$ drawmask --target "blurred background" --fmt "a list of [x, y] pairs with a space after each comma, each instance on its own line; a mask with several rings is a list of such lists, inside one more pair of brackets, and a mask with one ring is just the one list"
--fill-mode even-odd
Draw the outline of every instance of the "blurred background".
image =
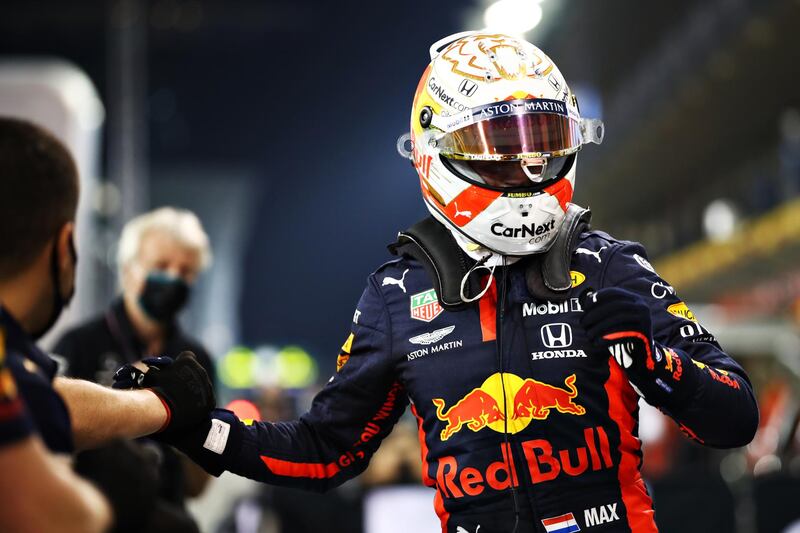
[[[690, 444], [656, 412], [644, 410], [640, 432], [646, 444], [645, 467], [662, 531], [797, 532], [800, 459], [798, 380], [800, 373], [800, 130], [800, 0], [675, 0], [668, 2], [561, 0], [440, 0], [436, 2], [273, 1], [255, 0], [5, 0], [0, 8], [0, 113], [27, 117], [55, 131], [74, 151], [83, 177], [79, 224], [79, 292], [60, 330], [101, 311], [117, 291], [116, 245], [122, 225], [138, 213], [167, 204], [196, 212], [209, 234], [216, 261], [199, 281], [182, 324], [205, 344], [215, 361], [223, 401], [244, 400], [265, 419], [287, 419], [304, 410], [313, 392], [330, 375], [367, 275], [389, 257], [385, 249], [396, 233], [426, 215], [413, 168], [394, 150], [397, 137], [406, 131], [412, 97], [432, 42], [457, 31], [488, 26], [526, 36], [550, 55], [577, 93], [583, 115], [601, 117], [606, 123], [606, 143], [580, 153], [575, 202], [593, 209], [595, 227], [645, 244], [657, 269], [753, 378], [761, 405], [761, 430], [747, 450], [709, 451]], [[436, 531], [429, 491], [420, 486], [415, 430], [401, 424], [366, 476], [327, 496], [312, 496], [324, 525], [312, 523], [291, 491], [277, 491], [224, 475], [190, 506], [204, 531], [301, 533], [305, 531], [388, 532], [398, 525], [381, 522], [386, 510], [424, 520], [405, 531]], [[398, 502], [415, 511], [398, 513]]]

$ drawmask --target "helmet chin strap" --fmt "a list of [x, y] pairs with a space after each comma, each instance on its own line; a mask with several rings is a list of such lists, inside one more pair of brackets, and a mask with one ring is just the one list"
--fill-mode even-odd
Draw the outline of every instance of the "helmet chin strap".
[[[494, 262], [490, 267], [485, 264], [494, 254], [490, 252], [477, 263], [462, 277], [460, 285], [460, 298], [466, 303], [471, 303], [482, 298], [490, 288], [494, 278], [494, 273], [497, 266], [497, 262]], [[485, 287], [475, 296], [471, 298], [465, 294], [465, 288], [469, 278], [472, 273], [480, 269], [485, 269], [489, 271], [489, 273]]]

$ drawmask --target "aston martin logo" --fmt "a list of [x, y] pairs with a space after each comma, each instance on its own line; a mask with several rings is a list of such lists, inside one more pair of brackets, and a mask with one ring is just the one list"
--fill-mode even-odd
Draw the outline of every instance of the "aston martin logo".
[[455, 327], [456, 326], [452, 325], [447, 327], [439, 329], [410, 338], [409, 340], [412, 344], [427, 345], [436, 343], [454, 331]]

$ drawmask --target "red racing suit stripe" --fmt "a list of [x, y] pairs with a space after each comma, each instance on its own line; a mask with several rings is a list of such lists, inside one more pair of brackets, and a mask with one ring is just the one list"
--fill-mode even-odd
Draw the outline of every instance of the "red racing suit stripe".
[[[478, 302], [479, 306], [480, 320], [482, 338], [484, 342], [492, 341], [496, 340], [496, 313], [497, 291], [496, 283], [493, 281], [486, 294]], [[482, 279], [481, 284], [489, 282], [486, 276]]]
[[623, 502], [627, 510], [627, 522], [634, 533], [657, 533], [652, 500], [647, 492], [639, 470], [641, 461], [640, 456], [641, 444], [638, 438], [634, 436], [636, 421], [633, 414], [638, 408], [638, 396], [628, 383], [624, 372], [613, 359], [609, 357], [609, 378], [605, 386], [609, 404], [608, 411], [609, 417], [618, 425], [620, 438], [619, 450], [620, 458], [618, 473], [619, 484]]
[[424, 421], [419, 415], [415, 406], [411, 403], [411, 411], [417, 421], [418, 427], [418, 433], [421, 450], [422, 470], [422, 480], [424, 485], [437, 488], [434, 498], [434, 509], [441, 522], [442, 528], [442, 533], [447, 533], [447, 527], [449, 520], [449, 514], [444, 507], [443, 499], [434, 479], [431, 478], [429, 473], [428, 450], [425, 432], [423, 426]]
[[262, 455], [261, 459], [273, 474], [287, 477], [317, 479], [331, 478], [340, 472], [340, 467], [335, 463], [321, 464], [323, 463], [304, 463], [288, 461], [269, 457]]

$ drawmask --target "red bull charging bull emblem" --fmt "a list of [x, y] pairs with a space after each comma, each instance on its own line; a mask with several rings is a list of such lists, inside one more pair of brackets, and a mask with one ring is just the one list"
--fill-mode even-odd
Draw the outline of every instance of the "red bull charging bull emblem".
[[[553, 409], [561, 413], [581, 416], [585, 414], [585, 408], [575, 402], [578, 392], [575, 373], [569, 376], [564, 381], [565, 389], [529, 378], [524, 380], [517, 375], [495, 373], [449, 408], [445, 410], [445, 400], [438, 398], [432, 399], [438, 419], [447, 423], [440, 435], [441, 441], [446, 441], [465, 426], [475, 432], [487, 427], [496, 431], [513, 434], [523, 430], [533, 419], [542, 420], [547, 419]], [[504, 398], [506, 406], [502, 410]], [[505, 396], [502, 390], [505, 383]]]

